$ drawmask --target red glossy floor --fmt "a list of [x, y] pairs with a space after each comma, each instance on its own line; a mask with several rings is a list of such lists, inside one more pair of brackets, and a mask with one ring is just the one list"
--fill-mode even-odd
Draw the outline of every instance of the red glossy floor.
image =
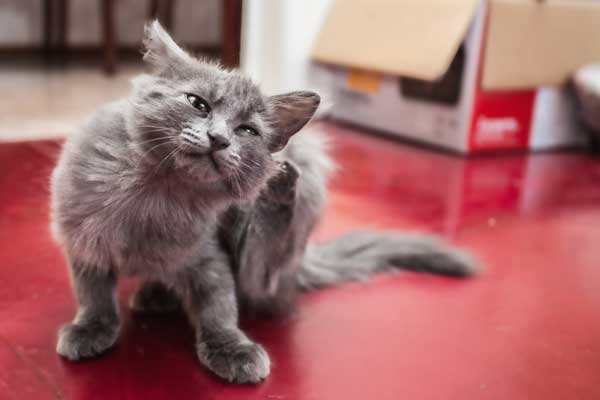
[[247, 322], [247, 330], [269, 350], [274, 365], [270, 379], [255, 387], [238, 387], [224, 384], [202, 369], [194, 358], [192, 332], [181, 317], [145, 318], [130, 316], [123, 304], [132, 284], [126, 281], [121, 290], [124, 324], [122, 339], [116, 349], [98, 360], [76, 364], [63, 361], [54, 352], [56, 329], [73, 315], [74, 304], [63, 259], [50, 240], [47, 227], [48, 177], [59, 147], [55, 142], [0, 145], [0, 399], [315, 399], [600, 399], [600, 161], [573, 154], [552, 154], [464, 159], [419, 149], [329, 126], [335, 141], [335, 154], [342, 166], [333, 185], [329, 210], [316, 236], [320, 240], [358, 226], [434, 231], [475, 252], [488, 268], [481, 277], [465, 281], [406, 273], [306, 295], [296, 316], [284, 321]]

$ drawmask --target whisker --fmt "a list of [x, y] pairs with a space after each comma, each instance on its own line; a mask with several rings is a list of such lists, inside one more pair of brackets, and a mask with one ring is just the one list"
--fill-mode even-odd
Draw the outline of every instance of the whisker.
[[154, 174], [155, 175], [159, 172], [160, 168], [170, 157], [175, 155], [180, 149], [180, 147], [178, 146], [165, 157], [161, 161], [157, 166], [155, 169]]
[[242, 184], [241, 179], [242, 179], [241, 175], [238, 171], [234, 171], [235, 180], [237, 185], [237, 194], [241, 202], [242, 198]]
[[144, 144], [160, 140], [171, 141], [177, 138], [171, 137], [160, 137], [158, 138], [151, 139], [137, 143], [140, 144]]
[[[252, 167], [252, 166], [241, 160], [239, 160], [239, 164], [243, 167], [245, 167], [249, 169], [253, 168]], [[258, 167], [258, 164], [257, 165]]]
[[238, 196], [238, 197], [241, 201], [241, 188], [239, 180], [238, 181], [239, 177], [236, 171], [233, 171], [231, 178], [232, 189], [234, 193], [233, 194]]
[[146, 132], [157, 132], [170, 134], [175, 130], [172, 128], [167, 128], [163, 126], [155, 126], [137, 125], [137, 128], [142, 129]]
[[154, 146], [145, 152], [144, 153], [143, 155], [145, 156], [146, 155], [153, 151], [155, 149], [161, 146], [169, 144], [172, 144], [172, 142], [170, 141], [166, 142], [160, 143], [159, 144]]

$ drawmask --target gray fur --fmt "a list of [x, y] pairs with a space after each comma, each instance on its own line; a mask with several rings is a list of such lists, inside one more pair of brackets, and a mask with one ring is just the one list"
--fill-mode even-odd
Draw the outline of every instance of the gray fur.
[[[238, 328], [239, 302], [251, 310], [286, 310], [292, 305], [297, 290], [330, 285], [394, 268], [420, 268], [435, 272], [470, 271], [454, 251], [422, 240], [398, 240], [385, 236], [369, 236], [366, 244], [354, 240], [307, 248], [307, 240], [325, 205], [327, 180], [332, 167], [323, 139], [310, 129], [294, 137], [316, 111], [320, 98], [313, 92], [297, 92], [268, 98], [249, 79], [210, 63], [198, 61], [179, 48], [156, 21], [145, 29], [146, 58], [154, 73], [137, 77], [130, 98], [102, 107], [66, 144], [52, 178], [52, 230], [69, 263], [79, 310], [74, 320], [61, 329], [56, 351], [74, 361], [100, 354], [115, 344], [119, 330], [115, 293], [117, 275], [137, 275], [145, 281], [129, 303], [136, 312], [164, 312], [183, 307], [196, 331], [196, 352], [201, 363], [220, 377], [235, 383], [256, 383], [269, 375], [270, 361], [265, 350]], [[200, 107], [188, 94], [203, 97], [212, 110]]]
[[304, 290], [320, 288], [351, 281], [365, 280], [373, 274], [398, 270], [407, 270], [459, 277], [465, 277], [474, 274], [477, 270], [475, 261], [469, 254], [449, 247], [432, 237], [415, 235], [409, 235], [393, 232], [380, 232], [356, 231], [345, 235], [329, 243], [309, 245], [297, 277], [298, 286]]
[[71, 262], [71, 276], [73, 281], [75, 295], [79, 305], [78, 311], [72, 323], [64, 325], [61, 329], [57, 346], [58, 353], [71, 360], [77, 360], [98, 355], [113, 346], [117, 339], [119, 331], [118, 310], [116, 298], [116, 274], [111, 270], [97, 270], [77, 262]]

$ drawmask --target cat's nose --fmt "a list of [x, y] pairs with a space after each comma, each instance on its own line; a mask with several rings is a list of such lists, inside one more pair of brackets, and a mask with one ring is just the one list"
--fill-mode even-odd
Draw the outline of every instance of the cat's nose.
[[210, 143], [211, 149], [212, 151], [216, 151], [224, 149], [230, 146], [230, 140], [226, 137], [222, 135], [218, 134], [207, 133]]

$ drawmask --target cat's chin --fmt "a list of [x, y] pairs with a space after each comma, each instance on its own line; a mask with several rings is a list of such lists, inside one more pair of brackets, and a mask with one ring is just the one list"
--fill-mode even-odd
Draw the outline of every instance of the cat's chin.
[[220, 181], [224, 181], [228, 176], [228, 168], [217, 158], [210, 154], [201, 154], [194, 152], [181, 152], [177, 157], [176, 162], [178, 169], [185, 169], [194, 179], [209, 183], [216, 183]]

